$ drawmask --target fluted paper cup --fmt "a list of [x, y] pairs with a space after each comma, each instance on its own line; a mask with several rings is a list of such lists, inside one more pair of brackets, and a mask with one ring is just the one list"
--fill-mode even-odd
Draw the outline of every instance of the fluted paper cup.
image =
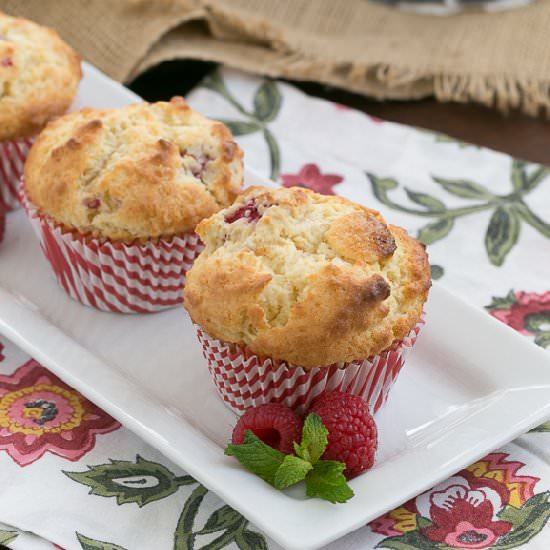
[[0, 203], [3, 203], [8, 211], [16, 209], [20, 206], [19, 195], [19, 185], [23, 172], [24, 163], [34, 138], [24, 138], [26, 139], [0, 142]]
[[153, 312], [182, 305], [186, 273], [203, 248], [200, 238], [194, 233], [188, 233], [171, 239], [132, 244], [102, 240], [70, 231], [40, 213], [30, 200], [22, 183], [20, 197], [34, 231], [40, 240], [41, 247], [53, 270], [59, 284], [70, 297], [85, 305], [106, 311], [126, 313], [138, 313]]
[[203, 349], [203, 353], [219, 394], [227, 406], [238, 414], [242, 414], [247, 408], [274, 402], [283, 404], [303, 414], [315, 398], [323, 393], [333, 391], [343, 391], [360, 396], [368, 405], [372, 413], [376, 412], [384, 403], [404, 364], [407, 353], [413, 346], [423, 323], [422, 319], [404, 339], [396, 343], [379, 355], [366, 359], [309, 369], [269, 358], [257, 356], [245, 348], [223, 342], [212, 337], [197, 326], [197, 334]]

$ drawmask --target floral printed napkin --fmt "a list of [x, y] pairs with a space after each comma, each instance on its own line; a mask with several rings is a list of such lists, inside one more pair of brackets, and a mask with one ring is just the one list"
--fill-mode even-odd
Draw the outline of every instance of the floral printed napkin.
[[[379, 120], [339, 105], [311, 98], [288, 85], [229, 71], [211, 76], [188, 98], [191, 104], [208, 115], [226, 121], [245, 150], [248, 163], [286, 186], [302, 185], [322, 193], [343, 195], [378, 209], [391, 221], [406, 227], [429, 245], [433, 277], [451, 290], [544, 347], [550, 348], [550, 172], [544, 167], [512, 159], [506, 155], [449, 139], [444, 136]], [[15, 549], [84, 549], [88, 550], [205, 549], [273, 550], [279, 547], [200, 484], [4, 338], [0, 339], [0, 543]], [[550, 531], [545, 527], [550, 516], [550, 422], [483, 458], [441, 484], [334, 543], [328, 548], [356, 550], [371, 548], [446, 550], [453, 548], [550, 548]]]

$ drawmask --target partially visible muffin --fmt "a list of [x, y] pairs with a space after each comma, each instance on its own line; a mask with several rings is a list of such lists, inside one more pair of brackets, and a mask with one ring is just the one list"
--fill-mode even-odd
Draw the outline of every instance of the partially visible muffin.
[[41, 213], [67, 228], [95, 237], [128, 242], [171, 237], [192, 231], [200, 221], [230, 204], [241, 189], [243, 178], [243, 154], [225, 125], [208, 119], [189, 107], [182, 98], [175, 97], [170, 102], [142, 103], [106, 110], [86, 109], [67, 115], [49, 123], [34, 144], [25, 165], [25, 185], [29, 198]]
[[74, 298], [87, 305], [110, 311], [131, 312], [155, 311], [181, 304], [186, 272], [203, 246], [194, 230], [197, 223], [232, 203], [241, 189], [243, 181], [243, 153], [224, 124], [208, 119], [189, 107], [181, 97], [168, 102], [142, 103], [106, 110], [84, 109], [49, 122], [33, 146], [26, 161], [22, 191], [23, 202], [61, 286]]
[[379, 213], [340, 197], [323, 196], [302, 188], [282, 188], [274, 190], [250, 188], [229, 208], [200, 223], [196, 230], [206, 246], [188, 274], [185, 296], [185, 306], [191, 317], [207, 334], [224, 342], [241, 345], [259, 356], [281, 360], [306, 368], [318, 367], [370, 357], [382, 352], [407, 335], [420, 320], [430, 285], [430, 271], [424, 246], [398, 227], [387, 224]]
[[77, 87], [82, 75], [79, 57], [59, 36], [55, 31], [19, 17], [12, 17], [0, 12], [0, 141], [12, 140], [32, 136], [40, 131], [47, 121], [66, 112], [76, 93]]
[[34, 137], [49, 120], [66, 112], [76, 95], [78, 84], [82, 76], [79, 57], [58, 35], [55, 31], [19, 17], [11, 17], [0, 12], [0, 201], [8, 211], [19, 207], [18, 189], [25, 159]]

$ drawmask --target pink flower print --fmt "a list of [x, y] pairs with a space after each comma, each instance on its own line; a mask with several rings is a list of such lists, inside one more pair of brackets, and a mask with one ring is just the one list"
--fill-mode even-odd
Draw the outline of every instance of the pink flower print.
[[508, 522], [498, 520], [495, 515], [503, 506], [503, 499], [497, 490], [485, 486], [475, 489], [471, 487], [467, 479], [458, 476], [445, 483], [446, 488], [421, 496], [429, 498], [418, 498], [416, 503], [419, 513], [433, 521], [433, 526], [426, 528], [423, 532], [426, 537], [433, 541], [446, 544], [450, 547], [480, 549], [490, 547], [501, 536], [511, 530], [512, 524]]
[[334, 195], [333, 186], [341, 183], [344, 179], [341, 175], [335, 174], [322, 174], [318, 166], [312, 163], [308, 163], [303, 166], [297, 174], [282, 174], [281, 179], [284, 187], [300, 186], [305, 187], [321, 194], [330, 195]]
[[0, 451], [3, 450], [22, 467], [40, 459], [47, 451], [72, 461], [78, 460], [95, 446], [96, 435], [111, 432], [119, 428], [120, 424], [102, 410], [66, 384], [35, 361], [31, 359], [12, 374], [0, 376]]

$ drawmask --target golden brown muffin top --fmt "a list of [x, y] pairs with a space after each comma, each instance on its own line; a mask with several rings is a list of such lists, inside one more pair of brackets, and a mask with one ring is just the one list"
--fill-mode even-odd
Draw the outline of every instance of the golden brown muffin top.
[[31, 136], [39, 132], [48, 120], [67, 111], [76, 93], [79, 82], [82, 76], [79, 57], [58, 35], [54, 30], [40, 26], [26, 19], [10, 17], [0, 12], [0, 141], [16, 139]]
[[170, 237], [192, 231], [200, 221], [230, 204], [241, 189], [243, 178], [243, 154], [225, 125], [208, 119], [189, 107], [182, 98], [173, 98], [171, 102], [142, 103], [106, 110], [85, 109], [62, 117], [48, 124], [31, 149], [25, 167], [25, 185], [31, 201], [44, 213], [60, 224], [84, 234], [116, 240], [128, 241]]
[[210, 335], [223, 341], [246, 346], [255, 353], [309, 368], [362, 359], [378, 354], [406, 336], [420, 319], [431, 283], [429, 266], [424, 246], [398, 227], [387, 224], [379, 213], [340, 197], [324, 196], [302, 188], [281, 188], [274, 190], [256, 187], [247, 190], [233, 205], [200, 223], [197, 230], [206, 247], [188, 273], [184, 294], [186, 307], [192, 319]]

